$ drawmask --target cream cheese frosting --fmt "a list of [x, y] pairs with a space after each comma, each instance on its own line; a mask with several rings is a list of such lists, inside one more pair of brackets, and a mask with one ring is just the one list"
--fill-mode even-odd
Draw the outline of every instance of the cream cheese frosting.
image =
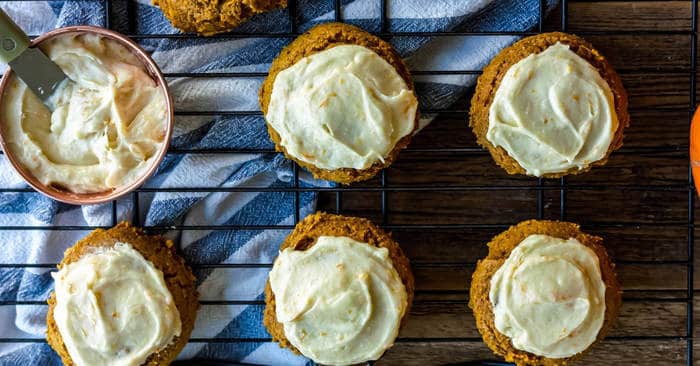
[[504, 76], [490, 106], [487, 138], [493, 146], [502, 147], [529, 175], [540, 176], [549, 173], [561, 173], [573, 168], [581, 169], [605, 157], [618, 126], [613, 94], [608, 84], [600, 75], [597, 69], [570, 49], [568, 45], [557, 43], [540, 53], [530, 55], [510, 67]]
[[416, 125], [417, 97], [392, 65], [370, 49], [357, 45], [339, 45], [303, 58], [290, 67], [278, 73], [274, 81], [266, 118], [268, 122], [280, 136], [280, 143], [291, 156], [322, 169], [333, 170], [344, 168], [365, 169], [378, 162], [383, 162], [400, 139], [412, 133]]
[[52, 114], [19, 78], [13, 74], [3, 95], [1, 116], [5, 141], [20, 164], [42, 184], [56, 186], [78, 193], [102, 192], [132, 183], [141, 177], [154, 163], [157, 153], [164, 143], [167, 126], [166, 97], [146, 71], [138, 58], [119, 42], [94, 34], [64, 34], [42, 43], [42, 48], [52, 60], [58, 64], [73, 82], [58, 90], [53, 97], [55, 108]]
[[286, 337], [301, 353], [318, 363], [334, 365], [347, 365], [378, 359], [393, 343], [398, 334], [400, 324], [407, 307], [407, 293], [402, 281], [392, 263], [387, 249], [374, 247], [347, 237], [320, 236], [312, 247], [304, 251], [287, 248], [281, 251], [270, 273], [270, 284], [275, 297], [277, 321], [283, 324]]
[[181, 322], [178, 310], [164, 280], [163, 274], [128, 243], [117, 243], [112, 247], [101, 247], [62, 267], [60, 271], [52, 274], [55, 284], [56, 303], [53, 317], [70, 356], [77, 366], [107, 365], [120, 366], [140, 366], [153, 353], [166, 347], [181, 333]]
[[515, 248], [491, 279], [489, 297], [493, 310], [496, 330], [510, 338], [514, 348], [549, 358], [565, 358], [586, 350], [596, 339], [605, 319], [605, 284], [602, 279], [598, 258], [595, 252], [574, 238], [566, 240], [545, 235], [530, 235]]

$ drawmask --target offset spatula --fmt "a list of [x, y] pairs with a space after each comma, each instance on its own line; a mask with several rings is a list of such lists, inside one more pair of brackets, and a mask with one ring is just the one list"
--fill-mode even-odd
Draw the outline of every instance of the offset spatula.
[[29, 38], [4, 11], [0, 8], [0, 61], [9, 64], [10, 67], [35, 95], [40, 98], [47, 107], [53, 112], [54, 107], [50, 100], [55, 91], [71, 81], [60, 68], [37, 47], [29, 47], [30, 43]]

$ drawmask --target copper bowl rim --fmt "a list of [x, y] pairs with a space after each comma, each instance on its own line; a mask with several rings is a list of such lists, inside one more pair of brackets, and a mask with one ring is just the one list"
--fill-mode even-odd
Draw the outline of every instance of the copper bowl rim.
[[[49, 39], [69, 33], [90, 33], [97, 34], [116, 41], [123, 45], [139, 59], [148, 73], [158, 85], [166, 97], [166, 110], [167, 116], [166, 129], [163, 143], [151, 165], [139, 178], [128, 184], [104, 192], [84, 193], [76, 193], [43, 184], [37, 179], [19, 163], [3, 137], [4, 131], [0, 124], [0, 145], [10, 163], [25, 181], [29, 185], [37, 191], [51, 198], [61, 202], [77, 205], [99, 204], [117, 199], [133, 191], [139, 187], [149, 178], [153, 175], [167, 153], [174, 124], [173, 100], [166, 81], [160, 69], [148, 54], [135, 42], [124, 35], [104, 28], [93, 26], [80, 25], [60, 28], [47, 32], [31, 41], [30, 47], [34, 47]], [[0, 81], [0, 104], [1, 106], [4, 92], [10, 77], [13, 73], [9, 68]]]

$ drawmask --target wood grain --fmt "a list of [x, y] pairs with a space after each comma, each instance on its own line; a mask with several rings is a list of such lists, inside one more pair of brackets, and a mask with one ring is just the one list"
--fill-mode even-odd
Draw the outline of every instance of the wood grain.
[[[411, 146], [385, 174], [387, 191], [321, 193], [318, 209], [369, 218], [388, 227], [411, 259], [416, 279], [417, 292], [410, 317], [397, 342], [377, 364], [382, 365], [440, 365], [479, 360], [499, 360], [481, 341], [467, 304], [469, 283], [476, 261], [486, 255], [486, 244], [495, 234], [520, 221], [537, 217], [581, 222], [585, 231], [602, 236], [614, 261], [625, 292], [621, 314], [609, 338], [594, 348], [579, 365], [684, 365], [689, 345], [700, 355], [700, 326], [690, 330], [695, 339], [688, 339], [688, 259], [700, 269], [700, 260], [689, 257], [688, 242], [698, 236], [689, 225], [687, 149], [691, 85], [691, 1], [568, 1], [567, 30], [591, 41], [611, 62], [620, 73], [629, 94], [631, 125], [625, 134], [625, 145], [607, 164], [583, 175], [567, 177], [563, 188], [560, 180], [543, 180], [505, 174], [476, 143], [466, 121], [472, 91], [467, 89], [453, 106], [436, 114], [434, 121], [415, 138]], [[213, 322], [225, 320], [236, 305], [217, 305], [222, 301], [251, 300], [260, 292], [253, 290], [201, 299], [218, 304], [204, 304], [200, 321]], [[222, 268], [218, 271], [248, 271], [247, 277], [264, 283], [266, 268]], [[561, 9], [555, 9], [544, 22], [545, 31], [561, 30]], [[251, 334], [243, 327], [235, 329], [231, 341], [265, 339], [265, 334]], [[221, 82], [220, 100], [238, 98], [226, 84], [237, 81], [227, 78], [215, 78]], [[178, 107], [199, 110], [215, 108], [184, 97]], [[381, 188], [380, 177], [351, 187]], [[220, 348], [223, 355], [229, 345], [224, 341], [210, 345], [213, 354]], [[694, 298], [696, 320], [700, 314], [700, 295]], [[435, 109], [430, 100], [422, 100], [422, 109]], [[246, 117], [253, 124], [265, 123], [259, 116]], [[700, 270], [696, 270], [693, 285], [700, 283]], [[250, 78], [250, 85], [257, 85], [263, 78]], [[178, 116], [178, 120], [200, 118], [196, 116]], [[140, 199], [147, 202], [152, 194], [144, 193]], [[196, 77], [181, 83], [201, 83]], [[196, 338], [211, 336], [204, 333], [195, 333]], [[285, 194], [285, 199], [294, 200], [294, 194]], [[169, 68], [168, 72], [185, 71]], [[198, 271], [214, 270], [200, 267]]]
[[[646, 340], [642, 339], [632, 341], [609, 339], [596, 346], [595, 351], [588, 354], [577, 364], [588, 365], [679, 365], [684, 363], [687, 342], [681, 339]], [[470, 341], [426, 342], [425, 341], [399, 342], [389, 350], [377, 365], [438, 365], [457, 364], [458, 362], [482, 360], [494, 360], [495, 356], [491, 352], [479, 339]]]
[[[567, 188], [562, 190], [559, 180], [541, 182], [544, 188], [539, 188], [537, 179], [507, 175], [495, 165], [487, 152], [478, 149], [473, 135], [467, 126], [465, 111], [469, 108], [470, 90], [447, 112], [441, 114], [415, 138], [409, 150], [386, 172], [386, 213], [380, 209], [383, 197], [381, 191], [341, 193], [342, 206], [336, 207], [336, 194], [323, 194], [318, 202], [321, 209], [368, 217], [389, 227], [412, 261], [417, 283], [416, 301], [409, 321], [396, 344], [378, 364], [393, 365], [436, 365], [497, 358], [481, 342], [470, 311], [466, 306], [470, 277], [476, 261], [487, 253], [485, 243], [509, 225], [538, 216], [538, 189], [542, 190], [542, 218], [565, 219], [583, 224], [584, 230], [603, 237], [614, 261], [625, 292], [620, 317], [609, 338], [594, 348], [579, 364], [592, 365], [672, 365], [685, 363], [688, 343], [687, 334], [688, 239], [695, 234], [688, 230], [688, 179], [687, 156], [690, 90], [691, 1], [568, 1], [568, 31], [581, 34], [603, 52], [618, 70], [629, 93], [631, 124], [625, 135], [625, 147], [612, 156], [608, 164], [585, 174], [566, 178]], [[561, 18], [557, 8], [545, 22], [545, 30], [559, 30]], [[381, 180], [375, 179], [362, 185], [380, 188]], [[439, 225], [436, 229], [415, 228], [411, 225]], [[700, 344], [690, 341], [698, 354]], [[449, 152], [435, 151], [442, 148], [456, 149]]]
[[691, 27], [690, 19], [691, 5], [689, 1], [610, 1], [604, 4], [597, 2], [569, 2], [569, 31], [614, 31], [622, 29], [633, 31], [661, 30], [666, 31], [689, 31]]

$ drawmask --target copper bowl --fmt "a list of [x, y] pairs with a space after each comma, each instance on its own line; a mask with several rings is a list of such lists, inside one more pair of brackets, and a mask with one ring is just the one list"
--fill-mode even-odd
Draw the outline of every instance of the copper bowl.
[[[115, 41], [123, 45], [141, 60], [143, 67], [160, 88], [166, 98], [167, 117], [165, 134], [163, 143], [151, 165], [142, 176], [129, 184], [106, 191], [93, 193], [75, 193], [61, 188], [43, 184], [18, 162], [14, 154], [8, 146], [3, 137], [4, 131], [0, 124], [0, 145], [11, 164], [29, 185], [39, 192], [55, 200], [71, 204], [81, 205], [102, 203], [116, 199], [131, 192], [143, 184], [155, 171], [166, 154], [168, 149], [174, 121], [173, 101], [165, 79], [156, 63], [150, 57], [138, 44], [122, 34], [103, 28], [91, 26], [70, 26], [53, 30], [38, 37], [31, 42], [31, 47], [35, 47], [45, 41], [61, 35], [72, 33], [93, 33]], [[0, 106], [4, 95], [5, 89], [10, 77], [13, 73], [9, 69], [0, 80]]]

